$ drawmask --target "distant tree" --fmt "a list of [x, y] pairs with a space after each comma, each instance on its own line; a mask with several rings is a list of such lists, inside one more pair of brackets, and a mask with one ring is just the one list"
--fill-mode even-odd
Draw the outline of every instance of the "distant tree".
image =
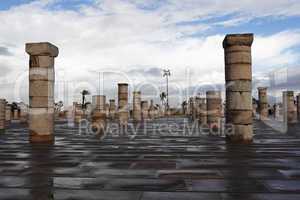
[[160, 95], [160, 99], [162, 103], [162, 105], [165, 105], [165, 103], [167, 96], [165, 92], [162, 92]]
[[89, 95], [91, 93], [87, 90], [83, 90], [81, 93], [82, 97], [82, 109], [85, 109], [86, 107], [85, 103], [86, 97], [86, 95]]
[[15, 110], [19, 110], [19, 107], [17, 103], [16, 102], [12, 102], [11, 107], [11, 111], [13, 112]]
[[59, 101], [59, 102], [54, 104], [55, 108], [56, 111], [60, 112], [64, 104], [63, 105], [63, 101]]

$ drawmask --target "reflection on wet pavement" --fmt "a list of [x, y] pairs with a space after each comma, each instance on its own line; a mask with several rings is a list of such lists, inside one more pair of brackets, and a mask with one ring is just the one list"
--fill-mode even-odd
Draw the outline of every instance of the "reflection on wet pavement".
[[[56, 144], [51, 146], [43, 145], [30, 145], [27, 140], [27, 130], [20, 125], [14, 125], [4, 135], [0, 135], [0, 199], [64, 199], [82, 199], [86, 200], [99, 199], [149, 200], [208, 199], [275, 199], [300, 199], [300, 136], [299, 132], [300, 126], [294, 126], [287, 135], [274, 131], [260, 122], [255, 123], [255, 142], [251, 145], [227, 145], [223, 137], [207, 136], [187, 137], [179, 133], [175, 135], [153, 136], [137, 135], [134, 139], [126, 137], [109, 137], [101, 141], [90, 135], [77, 135], [77, 128], [68, 128], [66, 123], [58, 123], [56, 127]], [[174, 118], [169, 120], [181, 124], [184, 119]], [[149, 129], [153, 127], [150, 122]]]

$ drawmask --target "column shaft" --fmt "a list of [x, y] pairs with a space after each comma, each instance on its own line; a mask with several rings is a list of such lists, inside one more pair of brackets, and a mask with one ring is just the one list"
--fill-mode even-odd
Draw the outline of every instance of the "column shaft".
[[52, 143], [54, 140], [54, 81], [55, 78], [54, 73], [54, 58], [58, 56], [58, 48], [50, 43], [27, 43], [26, 46], [26, 52], [30, 55], [29, 70], [29, 124], [30, 142], [47, 142]]
[[233, 131], [227, 133], [227, 137], [229, 141], [233, 142], [242, 143], [247, 143], [251, 142], [253, 137], [252, 116], [252, 97], [251, 93], [252, 89], [252, 69], [251, 46], [253, 42], [253, 34], [235, 34], [233, 35], [227, 35], [223, 42], [223, 47], [225, 51], [225, 69], [226, 91], [226, 127], [231, 126], [233, 127]]

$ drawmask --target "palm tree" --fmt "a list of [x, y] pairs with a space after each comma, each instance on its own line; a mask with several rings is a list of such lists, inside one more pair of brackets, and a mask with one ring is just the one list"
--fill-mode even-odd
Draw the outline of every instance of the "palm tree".
[[85, 101], [85, 96], [90, 94], [91, 93], [87, 90], [83, 90], [81, 93], [82, 97], [82, 109], [85, 109], [86, 108]]
[[167, 97], [165, 92], [162, 92], [160, 95], [160, 99], [162, 103], [163, 107], [165, 105], [165, 101]]
[[54, 104], [55, 108], [56, 111], [59, 112], [60, 112], [63, 106], [63, 101], [59, 101], [59, 102]]

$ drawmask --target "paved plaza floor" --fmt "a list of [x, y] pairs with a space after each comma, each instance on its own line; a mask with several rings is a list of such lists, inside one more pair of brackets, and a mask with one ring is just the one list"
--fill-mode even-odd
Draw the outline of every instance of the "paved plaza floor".
[[[109, 135], [102, 140], [92, 134], [78, 134], [78, 128], [69, 126], [63, 122], [56, 123], [56, 129], [55, 133], [56, 141], [54, 145], [31, 145], [28, 141], [27, 127], [17, 124], [12, 124], [5, 134], [0, 135], [0, 199], [22, 200], [29, 199], [35, 199], [42, 200], [46, 199], [69, 200], [73, 199], [92, 200], [96, 199], [121, 200], [217, 200], [225, 199], [252, 200], [256, 199], [261, 200], [269, 199], [274, 200], [300, 200], [300, 125], [295, 125], [286, 133], [277, 132], [270, 127], [261, 122], [255, 121], [255, 138], [252, 145], [227, 145], [223, 136], [191, 135], [185, 133], [183, 123], [188, 120], [181, 118], [157, 119], [146, 124], [143, 130], [138, 130], [135, 136], [124, 136]], [[152, 132], [156, 125], [161, 123], [178, 125], [174, 132], [166, 131], [161, 134], [147, 134]]]

